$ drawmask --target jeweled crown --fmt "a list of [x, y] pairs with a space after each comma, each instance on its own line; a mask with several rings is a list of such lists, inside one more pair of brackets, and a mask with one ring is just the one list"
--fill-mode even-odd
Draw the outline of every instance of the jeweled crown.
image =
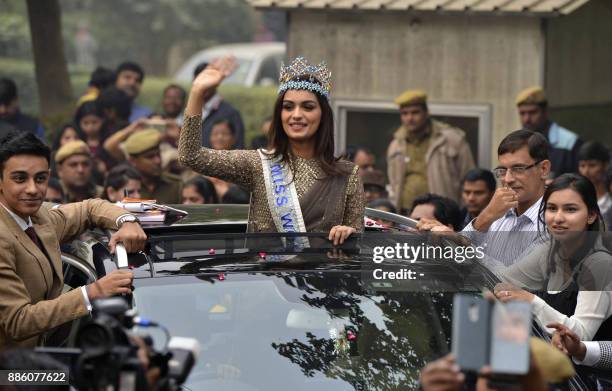
[[305, 58], [300, 56], [295, 58], [287, 67], [281, 62], [279, 82], [279, 93], [290, 89], [303, 90], [307, 90], [319, 93], [329, 99], [329, 95], [331, 88], [331, 74], [325, 62], [322, 62], [317, 66], [309, 64]]

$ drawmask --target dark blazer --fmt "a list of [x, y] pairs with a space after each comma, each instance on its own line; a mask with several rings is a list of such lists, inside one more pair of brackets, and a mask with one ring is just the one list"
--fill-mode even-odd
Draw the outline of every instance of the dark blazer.
[[45, 203], [36, 214], [31, 217], [33, 226], [48, 256], [43, 253], [4, 208], [0, 206], [0, 289], [0, 349], [13, 346], [33, 347], [44, 342], [46, 333], [59, 326], [89, 314], [80, 288], [62, 294], [63, 284], [60, 243], [71, 240], [91, 226], [96, 226], [109, 229], [116, 229], [116, 219], [127, 211], [105, 201], [97, 199], [64, 205], [56, 209], [49, 209]]

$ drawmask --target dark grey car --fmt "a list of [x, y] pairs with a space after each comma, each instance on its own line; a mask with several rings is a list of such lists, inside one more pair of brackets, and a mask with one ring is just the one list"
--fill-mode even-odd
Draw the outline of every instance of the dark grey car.
[[[408, 243], [415, 246], [438, 239], [425, 235], [388, 229], [367, 229], [365, 233], [351, 237], [344, 245], [334, 248], [323, 234], [306, 234], [311, 246], [297, 251], [293, 243], [296, 235], [262, 234], [245, 234], [248, 209], [242, 206], [225, 206], [217, 205], [190, 207], [183, 205], [190, 215], [179, 223], [146, 227], [150, 245], [146, 253], [130, 256], [129, 263], [136, 276], [132, 304], [141, 316], [157, 321], [167, 327], [171, 335], [197, 338], [202, 348], [198, 361], [185, 385], [185, 389], [198, 390], [413, 390], [419, 388], [418, 375], [423, 365], [449, 352], [453, 293], [461, 292], [479, 293], [494, 286], [497, 280], [487, 269], [475, 262], [458, 263], [424, 258], [412, 262], [389, 259], [377, 264], [372, 261], [374, 247]], [[66, 250], [75, 257], [65, 256], [67, 282], [75, 287], [118, 266], [104, 246], [107, 236], [101, 232], [90, 241], [76, 242]], [[408, 268], [421, 277], [413, 280], [378, 281], [372, 277], [373, 269], [380, 267], [390, 270]], [[151, 335], [160, 349], [165, 338], [162, 332]], [[403, 217], [387, 215], [389, 221], [401, 226]], [[572, 384], [573, 389], [585, 389], [577, 377]]]

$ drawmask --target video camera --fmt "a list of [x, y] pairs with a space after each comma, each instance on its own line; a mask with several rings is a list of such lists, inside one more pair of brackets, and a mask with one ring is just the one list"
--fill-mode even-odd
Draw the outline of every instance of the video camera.
[[[151, 390], [168, 391], [179, 390], [187, 378], [195, 363], [199, 350], [199, 343], [195, 339], [179, 337], [171, 338], [167, 330], [161, 325], [141, 318], [131, 311], [123, 298], [116, 297], [98, 300], [93, 303], [93, 318], [82, 326], [76, 334], [76, 348], [36, 348], [37, 352], [46, 353], [70, 366], [71, 384], [77, 389], [83, 391], [113, 390], [118, 391], [146, 391]], [[153, 350], [153, 340], [149, 337], [136, 337], [129, 332], [134, 326], [145, 327], [157, 327], [163, 329], [167, 337], [166, 346], [162, 351]]]

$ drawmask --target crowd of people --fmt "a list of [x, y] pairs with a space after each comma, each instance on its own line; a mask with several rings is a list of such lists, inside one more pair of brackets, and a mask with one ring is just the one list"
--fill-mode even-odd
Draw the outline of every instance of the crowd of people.
[[[457, 231], [461, 231], [465, 227], [482, 212], [492, 199], [497, 189], [496, 178], [503, 182], [504, 178], [500, 172], [482, 167], [475, 167], [474, 159], [463, 130], [441, 122], [431, 117], [428, 109], [426, 92], [418, 90], [409, 90], [396, 98], [401, 125], [395, 132], [386, 152], [387, 174], [375, 167], [380, 158], [370, 148], [360, 145], [347, 146], [345, 157], [360, 167], [360, 174], [363, 181], [367, 206], [390, 212], [396, 212], [419, 220], [423, 217], [440, 221]], [[589, 179], [597, 190], [597, 202], [607, 228], [612, 225], [612, 167], [609, 168], [610, 152], [607, 146], [597, 141], [584, 141], [576, 134], [558, 125], [549, 118], [547, 98], [543, 89], [538, 87], [531, 87], [521, 92], [516, 98], [517, 112], [523, 129], [544, 135], [545, 140], [538, 148], [545, 152], [548, 167], [547, 182], [564, 173], [578, 173]], [[540, 155], [536, 156], [538, 166], [544, 159]], [[535, 166], [526, 167], [522, 172], [527, 171]], [[513, 172], [519, 173], [520, 167]]]
[[[53, 151], [51, 184], [47, 200], [55, 202], [73, 202], [95, 197], [118, 201], [126, 195], [154, 199], [162, 203], [249, 203], [249, 192], [245, 188], [209, 175], [204, 177], [178, 163], [178, 141], [188, 95], [184, 88], [175, 84], [168, 85], [160, 98], [161, 110], [158, 114], [136, 102], [146, 74], [137, 63], [123, 62], [114, 71], [100, 67], [92, 73], [87, 90], [76, 102], [73, 120], [47, 134], [36, 119], [20, 111], [17, 86], [11, 79], [0, 79], [0, 133], [15, 129], [32, 132], [42, 139], [50, 133], [49, 145]], [[365, 146], [349, 145], [342, 156], [357, 165], [364, 188], [367, 206], [416, 218], [436, 219], [456, 230], [462, 230], [487, 206], [496, 190], [495, 174], [486, 168], [477, 168], [464, 131], [430, 117], [426, 92], [418, 90], [408, 90], [396, 98], [401, 125], [394, 133], [386, 154], [387, 173], [378, 170], [375, 163], [382, 158]], [[521, 92], [516, 98], [517, 112], [523, 129], [535, 131], [545, 136], [550, 164], [549, 179], [570, 172], [576, 172], [587, 177], [596, 187], [598, 203], [604, 220], [608, 226], [612, 223], [612, 169], [608, 169], [610, 152], [606, 146], [596, 141], [583, 142], [576, 134], [558, 125], [549, 118], [546, 95], [541, 88], [533, 87]], [[244, 126], [240, 113], [214, 89], [203, 95], [201, 146], [218, 150], [245, 149]], [[251, 149], [266, 148], [272, 121], [271, 116], [263, 121], [260, 132], [251, 142]], [[194, 78], [207, 66], [204, 62], [195, 69]]]
[[[464, 131], [430, 117], [425, 91], [408, 90], [396, 98], [401, 126], [394, 132], [386, 154], [387, 174], [375, 168], [379, 157], [365, 146], [349, 146], [342, 158], [335, 157], [333, 112], [329, 103], [332, 76], [324, 63], [314, 67], [299, 57], [281, 70], [278, 98], [251, 150], [244, 149], [244, 127], [239, 112], [221, 97], [216, 89], [237, 66], [230, 57], [198, 66], [189, 92], [174, 83], [163, 90], [160, 114], [136, 103], [145, 75], [139, 64], [125, 62], [112, 71], [100, 67], [93, 72], [87, 92], [76, 103], [73, 121], [58, 128], [49, 143], [39, 122], [19, 110], [17, 85], [10, 79], [0, 79], [0, 131], [4, 140], [0, 148], [0, 162], [3, 173], [0, 214], [12, 229], [2, 243], [13, 243], [13, 233], [27, 234], [44, 270], [17, 271], [16, 258], [28, 258], [26, 252], [7, 247], [5, 252], [13, 255], [0, 263], [0, 280], [13, 282], [11, 286], [0, 284], [0, 295], [15, 299], [0, 305], [0, 313], [9, 317], [0, 334], [0, 347], [4, 344], [36, 345], [41, 333], [88, 313], [90, 299], [129, 291], [132, 275], [125, 271], [114, 273], [76, 293], [61, 294], [58, 289], [61, 276], [53, 276], [56, 243], [81, 231], [90, 223], [120, 229], [112, 244], [125, 239], [132, 249], [142, 248], [145, 236], [129, 215], [98, 198], [116, 203], [126, 197], [148, 199], [170, 204], [250, 203], [249, 232], [327, 232], [333, 244], [340, 244], [351, 235], [364, 229], [364, 206], [406, 215], [418, 221], [417, 229], [452, 235], [457, 233], [486, 248], [484, 261], [503, 281], [493, 292], [499, 301], [523, 300], [532, 303], [535, 318], [548, 327], [555, 345], [581, 363], [599, 364], [608, 350], [586, 342], [611, 339], [612, 296], [608, 290], [611, 252], [600, 234], [612, 223], [611, 172], [608, 168], [610, 152], [602, 143], [584, 140], [549, 119], [546, 94], [540, 87], [529, 88], [518, 95], [516, 103], [522, 129], [509, 133], [499, 144], [495, 169], [477, 168]], [[427, 381], [460, 383], [452, 368], [452, 357], [433, 365], [447, 370], [427, 371]], [[28, 232], [34, 220], [57, 226], [59, 234], [42, 235], [43, 231]], [[41, 213], [38, 195], [44, 191], [40, 198], [57, 204], [76, 203]], [[23, 278], [36, 284], [25, 287]]]
[[[45, 132], [40, 122], [20, 110], [17, 84], [8, 78], [0, 78], [0, 135], [15, 130], [31, 132], [47, 143], [52, 151], [50, 186], [46, 200], [60, 204], [100, 197], [116, 203], [125, 197], [154, 199], [161, 203], [173, 204], [186, 203], [249, 203], [249, 194], [236, 185], [211, 177], [203, 177], [178, 165], [178, 140], [187, 94], [184, 88], [175, 84], [168, 85], [160, 98], [161, 111], [157, 112], [136, 103], [145, 77], [143, 69], [136, 63], [124, 62], [114, 70], [99, 67], [91, 75], [87, 90], [76, 102], [72, 120], [49, 132]], [[244, 127], [240, 113], [214, 89], [204, 97], [202, 111], [203, 121], [202, 125], [203, 145], [215, 149], [231, 150], [244, 147]], [[198, 65], [194, 76], [203, 70], [207, 64]]]

